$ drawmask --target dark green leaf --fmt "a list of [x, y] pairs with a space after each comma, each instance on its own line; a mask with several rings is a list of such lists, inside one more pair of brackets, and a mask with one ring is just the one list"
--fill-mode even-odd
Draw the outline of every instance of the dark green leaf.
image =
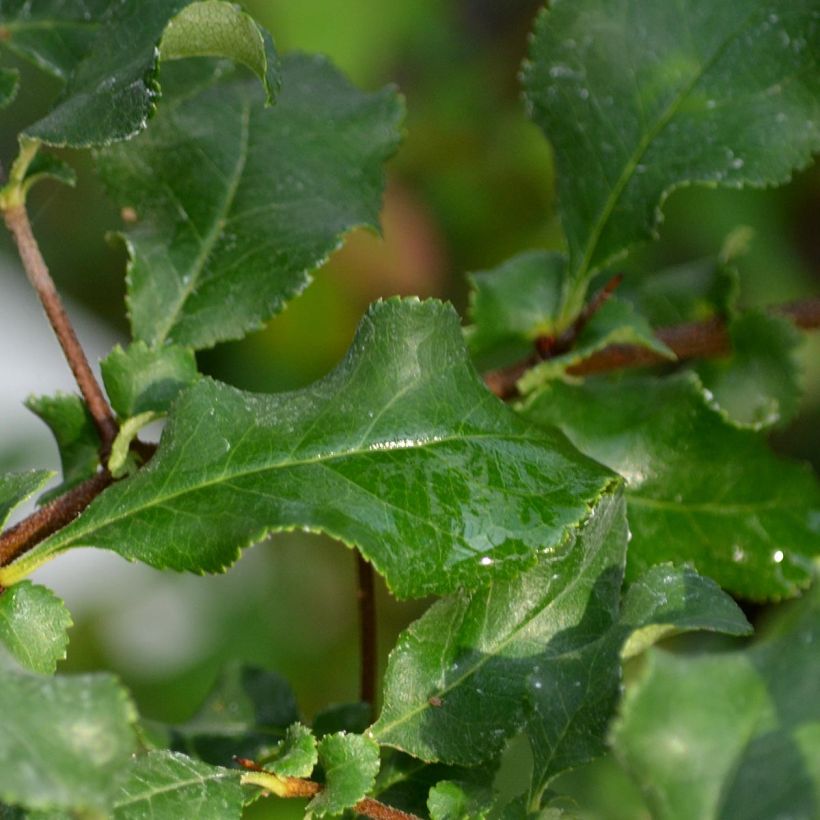
[[760, 312], [751, 312], [734, 319], [729, 328], [733, 355], [727, 360], [703, 363], [697, 368], [705, 386], [711, 391], [717, 404], [737, 423], [758, 429], [776, 424], [784, 424], [792, 419], [798, 408], [801, 391], [798, 363], [795, 358], [795, 352], [801, 340], [799, 332], [788, 319]]
[[353, 702], [355, 703], [335, 704], [319, 711], [314, 718], [312, 729], [315, 735], [320, 738], [327, 734], [343, 731], [354, 733], [362, 733], [368, 727], [372, 720], [372, 705], [364, 702]]
[[105, 809], [110, 803], [126, 770], [136, 742], [132, 724], [135, 719], [135, 711], [127, 695], [113, 677], [106, 675], [46, 678], [4, 670], [0, 674], [0, 800], [34, 809], [73, 809], [81, 812]]
[[127, 776], [115, 798], [113, 816], [114, 820], [142, 820], [149, 817], [159, 820], [194, 817], [204, 820], [220, 820], [241, 817], [244, 797], [237, 771], [208, 765], [171, 751], [153, 751], [133, 759], [127, 770]]
[[589, 275], [636, 241], [652, 235], [659, 220], [659, 205], [672, 188], [692, 182], [735, 187], [785, 183], [794, 169], [806, 166], [820, 146], [820, 75], [815, 67], [820, 45], [815, 1], [715, 3], [711, 0], [648, 0], [639, 4], [624, 0], [554, 0], [538, 20], [524, 79], [532, 115], [553, 143], [558, 177], [559, 207], [568, 242], [574, 298], [569, 301], [567, 316], [571, 318], [582, 300]]
[[494, 796], [491, 788], [475, 784], [449, 781], [440, 781], [430, 791], [427, 804], [431, 820], [485, 820], [494, 802]]
[[135, 342], [124, 351], [118, 344], [100, 364], [104, 384], [113, 408], [121, 418], [127, 418], [150, 411], [160, 414], [166, 413], [179, 392], [194, 383], [198, 377], [195, 358], [190, 350], [175, 346], [165, 346], [158, 348], [149, 348], [144, 342]]
[[169, 60], [193, 57], [227, 57], [246, 66], [258, 76], [265, 88], [267, 104], [272, 103], [278, 92], [281, 80], [279, 73], [279, 62], [271, 36], [237, 5], [219, 0], [205, 0], [191, 3], [169, 22], [164, 32], [159, 48], [160, 59]]
[[34, 185], [45, 179], [53, 179], [73, 188], [76, 183], [76, 173], [70, 165], [52, 154], [46, 153], [41, 151], [36, 154], [27, 166], [22, 188], [24, 193], [28, 192]]
[[319, 743], [319, 760], [325, 772], [325, 787], [308, 804], [308, 811], [320, 817], [329, 814], [337, 814], [359, 802], [372, 789], [379, 766], [379, 747], [375, 742], [361, 735], [340, 733], [326, 736]]
[[39, 489], [54, 474], [44, 470], [33, 470], [23, 473], [9, 473], [0, 475], [0, 528], [5, 524], [10, 514], [16, 507]]
[[[144, 129], [153, 113], [160, 90], [157, 79], [160, 43], [169, 21], [191, 3], [186, 0], [152, 0], [151, 3], [109, 2], [104, 14], [93, 15], [93, 20], [100, 24], [96, 35], [90, 43], [83, 36], [77, 39], [88, 49], [83, 59], [75, 62], [64, 92], [51, 111], [26, 131], [26, 135], [49, 144], [77, 148], [104, 145], [131, 138]], [[191, 33], [199, 27], [188, 17], [184, 17], [180, 27], [204, 50], [205, 40], [209, 42], [208, 52], [245, 62], [250, 52], [256, 53], [259, 40], [263, 41], [265, 60], [253, 63], [258, 66], [265, 62], [263, 76], [268, 95], [275, 91], [274, 56], [271, 39], [257, 27], [243, 22], [231, 27], [232, 37], [209, 37], [201, 30], [196, 37]], [[184, 56], [172, 34], [172, 45], [167, 48], [172, 57]], [[70, 3], [67, 10], [70, 20], [76, 16], [75, 3]], [[62, 23], [61, 10], [58, 5], [53, 7]], [[234, 15], [234, 21], [244, 20], [244, 15]], [[43, 44], [38, 39], [37, 49]]]
[[654, 817], [659, 820], [737, 818], [764, 820], [775, 817], [816, 818], [820, 805], [820, 683], [817, 673], [817, 645], [820, 640], [820, 611], [817, 588], [790, 609], [780, 610], [774, 633], [747, 650], [688, 656], [652, 651], [642, 679], [629, 691], [613, 735], [616, 753], [640, 785]]
[[53, 396], [29, 397], [25, 403], [27, 408], [44, 421], [52, 431], [58, 447], [62, 469], [62, 483], [43, 496], [43, 501], [49, 500], [94, 475], [99, 465], [99, 455], [100, 439], [91, 415], [82, 399], [76, 395], [59, 393]]
[[68, 641], [67, 630], [72, 624], [72, 619], [62, 600], [46, 587], [24, 581], [0, 593], [0, 642], [21, 665], [41, 674], [51, 674], [55, 671], [57, 662], [65, 657]]
[[283, 65], [284, 89], [275, 109], [266, 109], [255, 82], [222, 82], [192, 96], [187, 88], [176, 99], [171, 92], [148, 132], [131, 143], [115, 146], [99, 154], [98, 167], [114, 198], [137, 213], [137, 223], [125, 232], [130, 261], [128, 303], [134, 337], [155, 346], [168, 340], [198, 348], [237, 337], [259, 327], [308, 285], [311, 273], [338, 247], [343, 236], [358, 225], [377, 229], [384, 181], [382, 165], [397, 147], [403, 108], [393, 89], [367, 95], [354, 89], [323, 57], [291, 56]]
[[19, 84], [19, 72], [15, 69], [0, 68], [0, 110], [11, 104], [17, 95]]
[[638, 654], [662, 638], [692, 630], [718, 631], [729, 635], [749, 635], [753, 629], [736, 603], [712, 580], [699, 575], [691, 569], [660, 565], [651, 568], [640, 579], [630, 585], [624, 598], [621, 619], [631, 633], [622, 650], [622, 657], [628, 658]]
[[652, 565], [664, 562], [691, 562], [699, 572], [715, 579], [723, 588], [746, 598], [762, 599], [793, 595], [810, 581], [812, 557], [820, 552], [820, 487], [808, 468], [775, 457], [757, 433], [737, 428], [708, 403], [697, 380], [688, 373], [664, 379], [638, 378], [614, 382], [594, 379], [575, 385], [552, 383], [524, 408], [526, 418], [560, 427], [581, 450], [626, 477], [630, 527], [634, 537], [630, 545], [628, 575], [633, 578]]
[[395, 299], [374, 305], [364, 319], [348, 356], [336, 370], [310, 388], [276, 397], [250, 394], [204, 379], [179, 398], [157, 454], [136, 476], [109, 488], [79, 518], [0, 573], [9, 583], [58, 551], [89, 543], [159, 567], [216, 572], [235, 560], [240, 547], [260, 540], [266, 532], [296, 527], [325, 532], [359, 548], [402, 598], [484, 585], [494, 579], [512, 577], [535, 563], [540, 552], [562, 550], [568, 534], [613, 482], [613, 475], [571, 448], [562, 436], [528, 425], [486, 390], [469, 363], [455, 310], [439, 302]]

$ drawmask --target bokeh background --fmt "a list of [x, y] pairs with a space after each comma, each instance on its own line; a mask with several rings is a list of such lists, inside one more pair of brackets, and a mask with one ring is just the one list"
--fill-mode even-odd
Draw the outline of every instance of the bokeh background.
[[[379, 297], [408, 293], [450, 299], [463, 314], [466, 303], [465, 272], [493, 267], [512, 254], [531, 247], [561, 248], [563, 236], [556, 216], [552, 158], [548, 141], [526, 118], [517, 79], [532, 21], [542, 3], [531, 0], [278, 0], [249, 0], [244, 4], [272, 32], [280, 50], [324, 51], [365, 90], [394, 82], [406, 97], [408, 112], [405, 144], [389, 165], [382, 238], [357, 232], [316, 276], [314, 284], [263, 331], [199, 355], [201, 369], [240, 387], [267, 392], [299, 387], [323, 375], [341, 358], [368, 303]], [[355, 564], [348, 549], [320, 537], [292, 533], [255, 547], [225, 576], [202, 578], [160, 573], [99, 552], [81, 551], [53, 562], [36, 576], [64, 596], [76, 619], [64, 672], [112, 669], [129, 685], [145, 717], [178, 722], [190, 716], [227, 660], [238, 659], [272, 668], [291, 680], [307, 718], [328, 702], [356, 700], [358, 675]], [[743, 305], [764, 305], [816, 294], [820, 289], [820, 171], [802, 171], [783, 189], [750, 191], [680, 190], [668, 200], [660, 242], [637, 250], [619, 267], [627, 276], [717, 253], [728, 233], [742, 224], [754, 231], [749, 251], [740, 261]], [[105, 199], [85, 154], [67, 153], [80, 176], [75, 190], [45, 184], [33, 192], [30, 211], [43, 252], [93, 358], [104, 355], [114, 342], [128, 340], [123, 303], [125, 257], [121, 246], [105, 237], [121, 225], [117, 210]], [[70, 378], [6, 237], [0, 247], [0, 469], [58, 466], [48, 431], [20, 405], [27, 394], [73, 389]], [[820, 349], [819, 333], [801, 347], [806, 389], [800, 416], [772, 439], [777, 450], [820, 464]], [[566, 786], [600, 802], [595, 816], [632, 819], [643, 813], [634, 790], [612, 765], [601, 764], [566, 779]], [[38, 117], [58, 89], [55, 83], [23, 66], [24, 92], [0, 118], [0, 160], [6, 168], [14, 155], [16, 132]], [[424, 602], [398, 604], [379, 586], [381, 664], [399, 629], [423, 610]], [[248, 813], [258, 817], [302, 817], [301, 805], [277, 806], [268, 800]]]

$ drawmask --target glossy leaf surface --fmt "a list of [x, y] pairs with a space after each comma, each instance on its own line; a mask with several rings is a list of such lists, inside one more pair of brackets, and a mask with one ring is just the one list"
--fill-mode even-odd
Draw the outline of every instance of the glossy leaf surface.
[[775, 457], [758, 434], [737, 428], [709, 405], [696, 378], [686, 374], [665, 379], [637, 378], [615, 383], [597, 379], [573, 386], [552, 382], [523, 411], [529, 419], [560, 427], [580, 449], [626, 477], [630, 527], [634, 537], [630, 545], [628, 574], [633, 578], [655, 563], [691, 561], [699, 572], [716, 580], [722, 587], [746, 598], [762, 599], [793, 595], [810, 581], [812, 557], [820, 552], [820, 487], [808, 468]]
[[[267, 109], [257, 83], [224, 81], [192, 95], [187, 84], [178, 96], [170, 91], [150, 129], [137, 140], [101, 152], [97, 165], [117, 202], [134, 210], [138, 221], [124, 233], [129, 252], [128, 303], [134, 337], [155, 346], [168, 340], [200, 349], [258, 328], [308, 285], [311, 273], [338, 247], [344, 235], [358, 225], [377, 229], [384, 181], [382, 165], [397, 147], [403, 107], [392, 89], [369, 95], [358, 91], [322, 57], [290, 56], [283, 65], [283, 91], [275, 108]], [[170, 65], [163, 73], [173, 77]]]
[[125, 692], [111, 676], [99, 675], [48, 678], [4, 670], [0, 674], [0, 800], [34, 809], [71, 809], [79, 811], [102, 810], [109, 805], [134, 749], [135, 737], [132, 725], [136, 714]]
[[42, 674], [50, 674], [55, 671], [57, 662], [65, 657], [68, 641], [67, 630], [72, 624], [72, 619], [62, 600], [46, 587], [25, 581], [3, 592], [0, 596], [0, 641], [9, 653], [24, 667]]
[[555, 0], [538, 20], [523, 83], [534, 119], [552, 141], [558, 175], [559, 207], [569, 247], [571, 276], [581, 297], [589, 275], [638, 240], [652, 235], [659, 220], [658, 206], [673, 187], [693, 182], [735, 187], [769, 185], [786, 181], [794, 169], [804, 167], [820, 146], [820, 76], [815, 68], [820, 36], [814, 0], [777, 0], [770, 2], [715, 3], [710, 0], [690, 0], [675, 4], [660, 0], [637, 4], [622, 0]]
[[568, 534], [613, 481], [611, 474], [573, 449], [560, 435], [526, 424], [486, 390], [469, 363], [455, 311], [439, 302], [396, 299], [374, 305], [364, 319], [348, 355], [336, 370], [310, 388], [277, 396], [252, 395], [208, 380], [200, 381], [177, 402], [157, 455], [137, 475], [108, 489], [77, 520], [0, 573], [8, 581], [57, 551], [80, 545], [96, 545], [153, 565], [195, 571], [218, 571], [235, 560], [240, 547], [260, 540], [266, 532], [296, 527], [322, 531], [358, 547], [402, 598], [484, 585], [497, 578], [513, 576], [535, 563], [539, 551], [561, 551]]
[[204, 820], [218, 820], [241, 817], [244, 797], [237, 771], [212, 766], [171, 751], [152, 751], [135, 758], [127, 768], [127, 775], [116, 796], [112, 816], [116, 820], [141, 820], [148, 817], [172, 820], [176, 818], [195, 817]]
[[367, 794], [372, 787], [379, 768], [379, 749], [376, 743], [361, 735], [340, 733], [326, 736], [318, 743], [319, 760], [325, 773], [325, 787], [308, 804], [308, 811], [319, 817], [331, 814], [337, 814], [353, 806]]
[[780, 613], [771, 633], [748, 650], [687, 656], [652, 651], [646, 672], [627, 697], [613, 735], [616, 753], [639, 784], [653, 813], [660, 820], [741, 817], [753, 820], [776, 817], [816, 817], [820, 792], [820, 690], [817, 673], [817, 643], [820, 639], [820, 610], [816, 588], [789, 610]]

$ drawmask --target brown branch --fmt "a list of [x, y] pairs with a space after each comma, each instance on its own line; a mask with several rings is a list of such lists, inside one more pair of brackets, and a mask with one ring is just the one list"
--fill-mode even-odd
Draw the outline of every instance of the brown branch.
[[[701, 358], [711, 358], [726, 355], [732, 350], [727, 324], [723, 318], [715, 317], [702, 322], [690, 323], [656, 329], [655, 335], [673, 351], [679, 361]], [[629, 368], [668, 363], [667, 359], [648, 349], [637, 345], [619, 345], [609, 346], [566, 370], [569, 375], [582, 376]], [[534, 353], [525, 359], [507, 367], [485, 373], [484, 379], [488, 388], [499, 397], [506, 399], [517, 395], [516, 383], [527, 370], [544, 358]], [[820, 328], [820, 297], [776, 306], [770, 309], [771, 313], [789, 319], [799, 329], [808, 330]]]
[[96, 380], [52, 280], [33, 234], [24, 203], [7, 207], [4, 211], [6, 225], [14, 237], [25, 271], [41, 302], [92, 416], [101, 440], [101, 459], [105, 464], [118, 431], [117, 423], [100, 386]]
[[359, 606], [360, 644], [360, 699], [373, 708], [375, 701], [377, 670], [377, 631], [374, 576], [373, 568], [362, 556], [359, 552], [355, 551], [358, 573], [358, 583], [357, 594]]
[[0, 535], [0, 566], [6, 566], [53, 533], [65, 526], [75, 518], [114, 480], [108, 470], [102, 470], [86, 481], [46, 505]]

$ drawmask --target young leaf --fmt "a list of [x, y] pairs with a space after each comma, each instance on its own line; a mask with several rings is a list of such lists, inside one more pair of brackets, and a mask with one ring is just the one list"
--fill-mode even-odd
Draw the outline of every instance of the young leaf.
[[72, 624], [72, 619], [62, 600], [46, 587], [24, 581], [4, 591], [0, 596], [0, 641], [6, 649], [21, 665], [41, 674], [51, 674], [55, 671], [57, 662], [65, 657], [68, 641], [67, 630]]
[[427, 804], [431, 820], [485, 820], [493, 805], [494, 797], [491, 789], [487, 785], [483, 786], [471, 783], [445, 781], [438, 782], [430, 791]]
[[678, 3], [656, 0], [636, 4], [623, 0], [554, 0], [538, 20], [523, 81], [533, 118], [553, 143], [558, 179], [559, 207], [568, 243], [574, 300], [570, 300], [568, 317], [579, 307], [589, 276], [636, 241], [652, 235], [660, 218], [659, 205], [673, 188], [693, 182], [734, 187], [782, 184], [794, 170], [805, 166], [820, 146], [820, 80], [814, 60], [818, 49], [815, 0], [770, 4], [752, 2], [716, 3], [711, 0], [688, 0]]
[[553, 382], [523, 409], [527, 419], [560, 427], [581, 450], [626, 477], [630, 527], [634, 536], [629, 549], [628, 575], [633, 578], [650, 566], [664, 562], [691, 562], [699, 572], [714, 579], [725, 589], [748, 599], [766, 599], [793, 595], [810, 581], [812, 557], [820, 553], [820, 487], [808, 468], [775, 457], [756, 433], [737, 428], [707, 402], [700, 384], [690, 373], [663, 379], [637, 378], [615, 382], [594, 379], [574, 385]]
[[175, 346], [150, 348], [143, 342], [138, 341], [130, 345], [125, 351], [118, 344], [100, 364], [104, 384], [113, 408], [121, 418], [127, 418], [150, 411], [160, 414], [166, 413], [179, 392], [194, 383], [198, 377], [195, 358], [190, 350]]
[[774, 817], [815, 817], [820, 779], [820, 689], [818, 685], [816, 644], [820, 639], [820, 610], [816, 588], [790, 610], [781, 611], [772, 634], [747, 650], [687, 656], [651, 651], [644, 676], [628, 694], [612, 736], [617, 755], [641, 787], [654, 817], [664, 820], [699, 818], [740, 817], [758, 820]]
[[[192, 3], [185, 0], [153, 0], [148, 4], [126, 0], [107, 3], [105, 13], [93, 16], [100, 24], [92, 42], [79, 38], [87, 48], [87, 53], [75, 65], [62, 95], [48, 114], [26, 130], [26, 136], [54, 145], [78, 148], [104, 145], [131, 138], [145, 128], [160, 91], [157, 80], [160, 42], [170, 20]], [[248, 22], [241, 13], [232, 14], [226, 10], [220, 14], [222, 36], [208, 36], [208, 22], [195, 12], [184, 15], [179, 24], [190, 42], [199, 46], [199, 51], [192, 47], [192, 53], [217, 55], [246, 62], [251, 54], [258, 55], [259, 41], [264, 45], [264, 59], [252, 58], [255, 69], [264, 66], [262, 74], [267, 94], [271, 95], [276, 89], [275, 55], [270, 37], [257, 26]], [[172, 34], [172, 43], [167, 50], [172, 58], [185, 56], [176, 35]], [[76, 1], [68, 4], [67, 17], [75, 19]], [[59, 4], [51, 4], [61, 24], [65, 22]], [[230, 36], [223, 36], [229, 28]]]
[[315, 737], [309, 728], [299, 723], [295, 723], [287, 729], [285, 738], [280, 745], [275, 758], [266, 764], [266, 768], [283, 777], [309, 777], [318, 761], [317, 742]]
[[42, 500], [46, 501], [70, 489], [94, 474], [99, 466], [99, 436], [90, 413], [81, 398], [76, 395], [59, 393], [53, 396], [29, 397], [25, 403], [26, 407], [45, 422], [51, 430], [57, 443], [62, 469], [62, 481], [60, 485], [47, 493]]
[[255, 83], [223, 81], [192, 96], [188, 89], [176, 99], [171, 92], [147, 133], [131, 143], [114, 146], [98, 155], [98, 167], [113, 197], [136, 212], [138, 222], [124, 233], [129, 253], [128, 304], [134, 337], [156, 346], [169, 340], [200, 349], [258, 328], [308, 285], [311, 274], [339, 245], [343, 235], [359, 225], [377, 229], [384, 181], [382, 164], [396, 149], [403, 108], [393, 89], [369, 95], [358, 91], [322, 57], [290, 56], [283, 65], [284, 88], [276, 108], [267, 110]]
[[54, 474], [44, 470], [33, 470], [23, 473], [8, 473], [0, 475], [0, 528], [5, 524], [10, 514], [16, 507], [39, 489]]
[[795, 352], [801, 340], [799, 332], [787, 318], [759, 312], [750, 312], [734, 319], [729, 327], [733, 355], [728, 360], [701, 363], [697, 369], [706, 388], [710, 390], [716, 402], [736, 423], [758, 429], [788, 422], [797, 411], [801, 392], [798, 364], [795, 359]]
[[379, 748], [376, 743], [361, 735], [340, 733], [326, 736], [320, 741], [318, 749], [320, 763], [325, 771], [325, 786], [308, 804], [307, 810], [320, 817], [330, 814], [337, 814], [353, 806], [366, 796], [372, 787], [379, 768]]
[[132, 725], [136, 717], [134, 709], [126, 693], [112, 676], [104, 675], [89, 675], [66, 678], [45, 678], [3, 669], [0, 676], [0, 800], [12, 804], [21, 804], [31, 809], [71, 809], [79, 812], [105, 810], [110, 804], [129, 762], [136, 740]]
[[162, 819], [167, 818], [196, 817], [205, 820], [218, 820], [241, 817], [244, 798], [237, 771], [208, 765], [175, 752], [157, 750], [134, 758], [127, 770], [127, 774], [115, 797], [112, 817], [116, 820], [140, 820], [147, 817]]
[[621, 651], [621, 656], [626, 659], [637, 655], [661, 639], [692, 630], [718, 631], [730, 635], [749, 635], [753, 629], [736, 603], [712, 580], [699, 575], [689, 568], [677, 568], [670, 565], [660, 565], [651, 568], [628, 588], [624, 598], [621, 619], [631, 633]]
[[561, 435], [530, 426], [486, 390], [468, 360], [455, 310], [438, 302], [394, 299], [374, 305], [363, 321], [348, 356], [336, 370], [310, 388], [276, 396], [249, 394], [204, 378], [178, 399], [156, 456], [135, 476], [108, 489], [78, 519], [0, 572], [0, 583], [9, 583], [59, 551], [76, 545], [96, 545], [157, 567], [216, 572], [235, 560], [240, 547], [260, 540], [266, 532], [297, 527], [323, 531], [359, 548], [401, 598], [480, 586], [530, 567], [545, 550], [562, 553], [567, 535], [613, 482], [613, 475], [570, 447]]

